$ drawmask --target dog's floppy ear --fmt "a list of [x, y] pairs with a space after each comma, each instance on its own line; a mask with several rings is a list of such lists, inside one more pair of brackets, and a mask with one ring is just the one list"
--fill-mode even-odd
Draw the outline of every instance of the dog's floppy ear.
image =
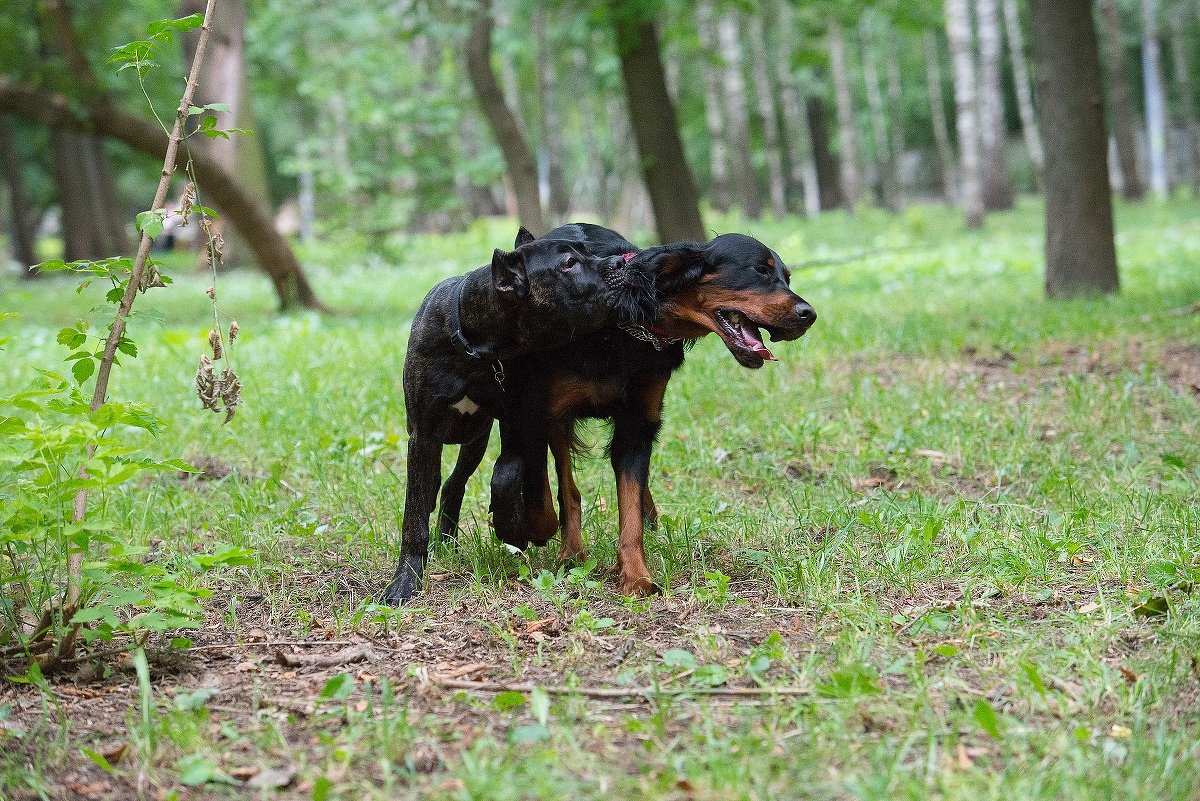
[[514, 247], [519, 247], [535, 240], [535, 238], [529, 230], [525, 227], [521, 226], [516, 236]]
[[493, 252], [492, 265], [492, 285], [497, 292], [523, 299], [528, 293], [528, 282], [524, 255], [517, 251], [507, 252], [497, 249]]
[[700, 278], [707, 264], [703, 247], [690, 245], [669, 245], [642, 251], [642, 256], [649, 255], [651, 266], [655, 273], [655, 281], [660, 295], [667, 295]]

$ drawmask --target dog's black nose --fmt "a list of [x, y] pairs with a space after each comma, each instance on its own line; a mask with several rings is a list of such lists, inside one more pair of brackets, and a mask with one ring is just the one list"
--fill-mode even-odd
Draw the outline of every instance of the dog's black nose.
[[794, 306], [794, 314], [806, 330], [815, 322], [817, 318], [815, 310], [806, 302], [802, 301]]

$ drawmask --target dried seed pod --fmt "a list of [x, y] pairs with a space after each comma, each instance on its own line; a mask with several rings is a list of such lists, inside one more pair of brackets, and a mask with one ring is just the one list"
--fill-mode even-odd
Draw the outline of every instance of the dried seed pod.
[[194, 200], [196, 196], [196, 188], [193, 182], [188, 182], [186, 186], [185, 193], [180, 208], [179, 213], [182, 219], [181, 226], [186, 226], [194, 204]]
[[213, 361], [217, 361], [221, 359], [223, 355], [223, 350], [221, 338], [219, 331], [215, 328], [212, 328], [208, 337], [208, 342], [211, 348], [213, 355]]
[[229, 422], [233, 417], [240, 402], [241, 382], [231, 368], [227, 367], [223, 371], [221, 376], [220, 397], [225, 408], [226, 414], [225, 424]]
[[215, 288], [211, 286], [206, 289], [206, 293], [210, 299], [215, 301]]
[[218, 401], [221, 397], [222, 389], [214, 373], [212, 362], [207, 354], [201, 357], [196, 376], [196, 384], [197, 394], [204, 407], [216, 412], [220, 410]]
[[230, 322], [228, 333], [228, 340], [231, 345], [236, 339], [240, 329], [236, 320]]

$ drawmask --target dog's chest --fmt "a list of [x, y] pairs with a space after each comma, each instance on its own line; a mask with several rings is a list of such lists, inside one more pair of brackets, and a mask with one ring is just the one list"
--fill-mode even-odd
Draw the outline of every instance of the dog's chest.
[[469, 416], [474, 414], [480, 410], [481, 406], [468, 396], [465, 395], [460, 399], [449, 407], [464, 416]]

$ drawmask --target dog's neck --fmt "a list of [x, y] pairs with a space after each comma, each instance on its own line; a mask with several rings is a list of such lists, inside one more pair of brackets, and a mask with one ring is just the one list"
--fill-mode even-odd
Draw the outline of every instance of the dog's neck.
[[483, 360], [495, 360], [513, 350], [518, 343], [515, 337], [505, 337], [504, 333], [515, 329], [515, 312], [508, 304], [500, 303], [492, 287], [490, 267], [468, 273], [456, 286], [449, 305], [449, 324], [451, 335], [466, 355]]

